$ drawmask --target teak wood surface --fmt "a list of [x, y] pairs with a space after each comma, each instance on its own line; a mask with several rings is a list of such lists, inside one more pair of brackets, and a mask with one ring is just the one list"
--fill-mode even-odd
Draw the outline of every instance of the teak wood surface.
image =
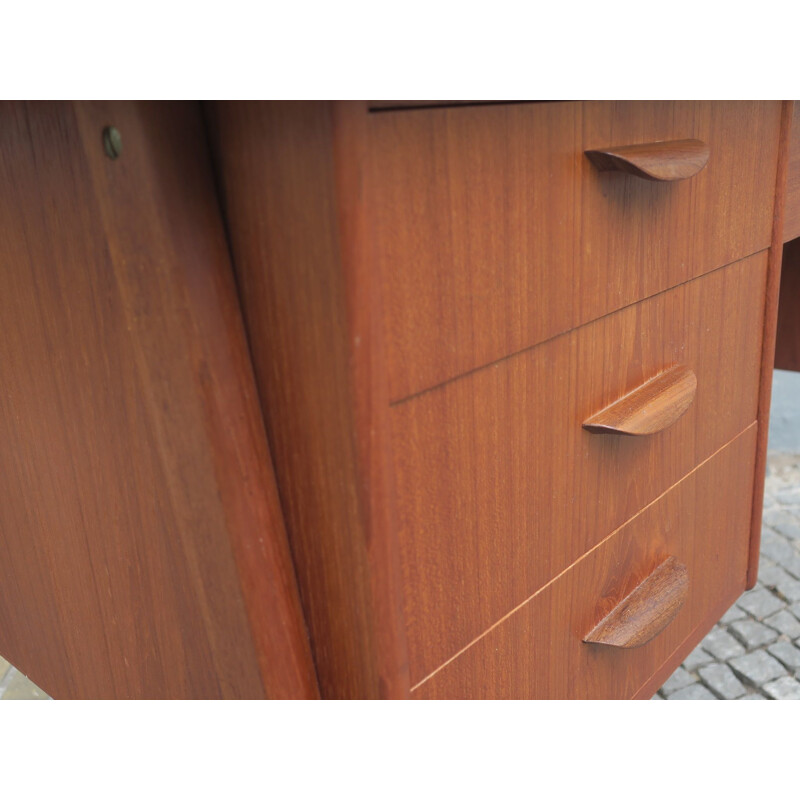
[[584, 638], [583, 642], [627, 649], [641, 646], [650, 641], [672, 622], [685, 601], [689, 588], [688, 568], [671, 555], [661, 564], [614, 607]]
[[647, 143], [608, 148], [601, 150], [587, 150], [586, 154], [598, 170], [624, 172], [647, 180], [664, 181], [685, 180], [692, 177], [705, 167], [710, 155], [710, 148], [706, 143], [695, 139]]
[[652, 435], [660, 432], [674, 424], [686, 411], [694, 400], [697, 386], [696, 376], [691, 369], [682, 365], [677, 365], [660, 373], [609, 406], [595, 414], [583, 423], [583, 428], [593, 433], [612, 435]]
[[[499, 359], [655, 293], [770, 246], [781, 103], [593, 102], [589, 103], [543, 103], [371, 113], [370, 205], [375, 263], [384, 283], [390, 396], [394, 402]], [[658, 183], [619, 173], [598, 172], [583, 151], [689, 137], [708, 143], [711, 153], [707, 166], [698, 175], [681, 182]]]
[[[80, 103], [6, 103], [0, 109], [0, 439], [0, 482], [4, 494], [0, 506], [0, 652], [55, 698], [220, 698], [315, 697], [318, 692], [249, 360], [198, 104]], [[112, 162], [103, 151], [102, 130], [111, 123], [120, 129], [123, 155]]]
[[379, 298], [365, 247], [363, 173], [366, 108], [364, 104], [296, 103], [213, 103], [206, 109], [255, 371], [323, 697], [406, 697], [409, 688], [401, 610], [398, 563], [392, 536], [386, 387]]
[[[411, 681], [417, 683], [732, 438], [756, 419], [766, 258], [764, 252], [615, 313], [523, 353], [392, 407], [392, 418], [397, 530], [400, 541]], [[675, 362], [693, 369], [698, 381], [695, 401], [673, 426], [651, 437], [596, 436], [582, 429], [583, 420]]]
[[[253, 361], [323, 697], [402, 697], [500, 620], [760, 416], [765, 284], [775, 221], [782, 104], [760, 103], [544, 103], [373, 110], [363, 103], [207, 104], [206, 111]], [[650, 441], [591, 436], [581, 423], [661, 371], [688, 364], [699, 379], [696, 400], [681, 418]], [[711, 147], [708, 165], [688, 180], [662, 185], [627, 175], [599, 173], [584, 154], [586, 149], [686, 138], [701, 139]], [[626, 692], [640, 691], [662, 665], [648, 660], [629, 673]], [[725, 599], [714, 595], [697, 625], [711, 624]], [[668, 659], [695, 633], [696, 625], [662, 653]], [[753, 487], [753, 470], [745, 458], [737, 468]], [[744, 583], [743, 568], [729, 579]]]
[[[645, 697], [711, 626], [755, 575], [784, 216], [785, 178], [790, 165], [791, 102], [468, 103], [427, 100], [416, 108], [364, 103], [8, 104], [0, 115], [0, 378], [0, 473], [7, 496], [0, 506], [0, 651], [56, 697]], [[641, 647], [625, 650], [579, 641], [673, 555], [691, 576], [686, 602], [666, 627]], [[695, 400], [665, 429], [645, 437], [591, 435], [582, 423], [680, 364], [697, 376]], [[664, 183], [597, 169], [584, 152], [689, 139], [708, 144], [709, 161], [697, 175]], [[102, 129], [111, 123], [122, 132], [123, 156], [113, 161], [103, 153]]]
[[794, 112], [794, 101], [783, 101], [781, 105], [781, 117], [779, 137], [779, 152], [774, 193], [771, 241], [768, 258], [767, 278], [764, 307], [761, 365], [758, 404], [758, 428], [751, 517], [750, 551], [746, 589], [751, 589], [756, 585], [759, 560], [768, 440], [772, 379], [775, 353], [781, 269], [783, 249], [788, 165], [791, 153], [791, 136]]
[[[682, 646], [698, 626], [707, 631], [744, 589], [748, 552], [749, 523], [756, 433], [756, 423], [689, 475], [523, 605], [491, 628], [482, 638], [413, 689], [412, 697], [420, 699], [625, 699], [633, 697], [663, 662]], [[669, 554], [686, 564], [690, 574], [699, 577], [690, 583], [687, 599], [672, 622], [647, 644], [633, 650], [599, 646], [581, 641], [587, 630], [635, 588]]]
[[782, 243], [800, 237], [800, 102], [794, 102], [789, 136], [785, 198], [785, 216], [783, 224]]

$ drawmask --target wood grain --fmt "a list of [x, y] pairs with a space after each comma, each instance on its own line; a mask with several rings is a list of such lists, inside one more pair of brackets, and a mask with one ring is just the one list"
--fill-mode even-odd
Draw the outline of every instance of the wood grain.
[[616, 435], [650, 435], [660, 432], [675, 423], [688, 409], [695, 397], [698, 382], [693, 371], [682, 365], [677, 365], [666, 370], [583, 422], [583, 428], [592, 433]]
[[[375, 238], [375, 265], [384, 280], [390, 396], [394, 402], [510, 355], [591, 320], [769, 246], [778, 148], [780, 103], [629, 102], [506, 104], [502, 105], [369, 114], [372, 154], [370, 173], [372, 230]], [[714, 154], [706, 168], [690, 181], [663, 184], [616, 173], [598, 173], [583, 152], [625, 145], [690, 138], [706, 141]]]
[[223, 200], [255, 370], [323, 696], [328, 697], [404, 697], [408, 690], [398, 564], [390, 529], [391, 500], [387, 435], [388, 400], [381, 342], [380, 299], [374, 282], [365, 230], [363, 162], [368, 111], [364, 104], [294, 103], [214, 103], [207, 107]]
[[674, 619], [685, 601], [689, 590], [688, 569], [671, 555], [614, 607], [584, 638], [584, 642], [627, 649], [643, 646], [657, 635]]
[[602, 150], [587, 150], [585, 154], [598, 171], [612, 171], [621, 172], [648, 180], [659, 181], [672, 181], [683, 180], [693, 177], [705, 167], [710, 155], [710, 147], [705, 143], [696, 139], [686, 139], [607, 148]]
[[794, 239], [783, 245], [777, 320], [774, 367], [778, 369], [800, 371], [800, 239]]
[[[627, 320], [552, 340], [538, 360], [523, 348], [768, 246], [777, 155], [778, 104], [543, 104], [368, 113], [364, 104], [209, 104], [219, 177], [260, 392], [324, 697], [404, 696], [410, 683], [421, 680], [755, 418], [765, 254], [718, 275], [688, 300], [662, 299], [626, 309]], [[650, 446], [596, 441], [586, 449], [575, 446], [583, 420], [670, 365], [688, 363], [703, 382], [696, 402], [674, 428], [657, 435]], [[598, 174], [582, 150], [619, 144], [622, 131], [630, 143], [697, 137], [711, 144], [715, 156], [694, 180], [663, 187], [624, 175]], [[555, 432], [531, 411], [544, 398], [557, 410]], [[402, 317], [409, 350], [397, 347], [397, 318]], [[402, 404], [397, 400], [444, 381], [451, 382]], [[513, 367], [509, 352], [538, 366]], [[454, 381], [454, 377], [493, 361], [493, 365]], [[584, 380], [594, 388], [578, 395]]]
[[[765, 252], [668, 291], [504, 361], [392, 407], [398, 528], [401, 547], [411, 680], [417, 683], [756, 419], [766, 258]], [[695, 402], [674, 426], [652, 437], [592, 436], [580, 426], [595, 409], [605, 407], [668, 365], [682, 362], [699, 377]]]
[[375, 605], [377, 664], [380, 697], [406, 699], [410, 691], [398, 545], [394, 533], [395, 512], [392, 479], [390, 411], [389, 407], [381, 287], [373, 265], [370, 232], [368, 228], [365, 153], [369, 147], [368, 120], [362, 103], [335, 103], [332, 108], [333, 156], [336, 167], [336, 195], [342, 267], [345, 271], [346, 297], [349, 331], [351, 380], [357, 434], [359, 472], [362, 477], [359, 496], [368, 533], [367, 556], [370, 569], [371, 598]]
[[786, 167], [785, 206], [785, 211], [783, 229], [781, 237], [782, 243], [800, 237], [800, 102], [793, 101], [792, 115], [787, 146], [788, 152]]
[[489, 101], [473, 100], [373, 100], [367, 102], [367, 106], [370, 111], [380, 111], [380, 112], [397, 110], [406, 111], [424, 108], [435, 107], [452, 106], [506, 104], [510, 102], [541, 102], [539, 101], [501, 101], [493, 100]]
[[768, 263], [764, 309], [761, 363], [758, 404], [758, 438], [756, 454], [754, 492], [753, 496], [749, 562], [746, 588], [751, 590], [756, 584], [758, 573], [769, 426], [769, 420], [781, 276], [782, 248], [786, 202], [786, 184], [789, 156], [789, 146], [794, 110], [792, 101], [783, 101], [782, 106], [778, 166], [775, 179], [771, 244]]
[[[720, 613], [741, 594], [745, 581], [756, 432], [755, 423], [733, 441], [570, 568], [412, 691], [412, 697], [422, 699], [625, 699], [633, 697], [668, 658], [684, 658], [694, 644], [688, 638], [699, 626], [710, 625], [708, 610]], [[667, 554], [672, 554], [703, 580], [691, 581], [686, 601], [671, 624], [647, 644], [634, 649], [600, 647], [580, 641], [587, 630], [639, 584]]]
[[[10, 103], [0, 112], [0, 378], [0, 435], [5, 443], [0, 455], [0, 584], [0, 652], [56, 698], [239, 698], [316, 696], [317, 688], [250, 368], [198, 108], [195, 104], [90, 104]], [[101, 131], [109, 123], [120, 128], [124, 154], [114, 162], [104, 154]]]
[[[566, 102], [372, 110], [367, 103], [204, 104], [255, 374], [251, 369], [198, 108], [196, 104], [10, 104], [0, 114], [0, 468], [0, 650], [56, 697], [300, 697], [318, 692], [298, 595], [302, 599], [323, 697], [388, 697], [422, 697], [629, 697], [641, 694], [741, 590], [747, 555], [746, 517], [752, 512], [750, 571], [765, 447], [774, 319], [791, 105], [775, 103], [574, 103]], [[636, 589], [671, 552], [695, 575], [684, 607], [655, 639], [624, 654], [579, 639]], [[651, 437], [592, 437], [581, 423], [675, 364], [686, 364], [699, 378], [695, 402], [673, 426]], [[699, 138], [713, 149], [708, 165], [690, 180], [665, 185], [595, 169], [583, 150]], [[101, 130], [111, 123], [122, 131], [122, 156], [112, 162], [103, 151]], [[293, 573], [279, 502], [298, 573]]]

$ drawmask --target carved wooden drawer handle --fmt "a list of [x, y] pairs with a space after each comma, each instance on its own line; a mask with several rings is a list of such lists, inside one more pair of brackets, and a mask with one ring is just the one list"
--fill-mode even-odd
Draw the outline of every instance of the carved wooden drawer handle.
[[689, 178], [697, 174], [705, 167], [710, 155], [710, 148], [706, 143], [695, 139], [668, 141], [617, 147], [600, 150], [586, 150], [586, 155], [599, 171], [622, 171], [648, 180], [661, 181], [675, 181]]
[[583, 423], [583, 427], [590, 433], [628, 435], [648, 435], [664, 430], [678, 420], [690, 406], [695, 396], [697, 384], [696, 376], [690, 368], [680, 365], [671, 368], [648, 381], [620, 399], [592, 416]]
[[584, 637], [584, 642], [623, 648], [633, 648], [643, 645], [651, 640], [658, 634], [674, 619], [684, 602], [688, 592], [688, 569], [674, 557], [670, 557], [660, 565]]

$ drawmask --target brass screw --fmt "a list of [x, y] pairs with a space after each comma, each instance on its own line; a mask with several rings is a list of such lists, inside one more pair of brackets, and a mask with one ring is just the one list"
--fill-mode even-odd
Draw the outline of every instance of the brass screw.
[[121, 135], [118, 129], [113, 126], [108, 126], [103, 129], [102, 137], [104, 149], [107, 156], [113, 160], [117, 159], [122, 153], [122, 146]]

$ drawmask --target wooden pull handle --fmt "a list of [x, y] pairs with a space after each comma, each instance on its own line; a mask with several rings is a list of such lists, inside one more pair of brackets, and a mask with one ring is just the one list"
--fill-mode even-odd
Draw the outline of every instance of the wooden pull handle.
[[583, 428], [592, 433], [627, 435], [648, 435], [662, 431], [678, 420], [692, 403], [696, 392], [697, 382], [696, 376], [690, 368], [680, 365], [671, 368], [648, 381], [620, 399], [592, 416], [583, 423]]
[[658, 634], [674, 619], [684, 602], [688, 592], [688, 569], [674, 557], [669, 557], [627, 596], [583, 638], [584, 642], [623, 648], [633, 648], [643, 645], [651, 640]]
[[660, 181], [675, 181], [689, 178], [697, 174], [705, 167], [710, 155], [710, 148], [706, 143], [695, 139], [687, 139], [634, 145], [598, 150], [586, 150], [586, 155], [599, 171], [620, 171], [649, 180]]

